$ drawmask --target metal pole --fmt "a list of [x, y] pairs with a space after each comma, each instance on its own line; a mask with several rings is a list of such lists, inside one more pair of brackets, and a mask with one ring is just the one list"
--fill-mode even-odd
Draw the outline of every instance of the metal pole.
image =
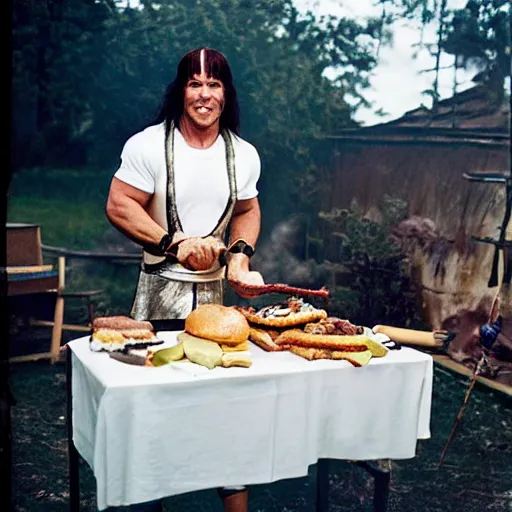
[[328, 512], [329, 504], [329, 459], [320, 459], [317, 463], [316, 485], [315, 508], [315, 512]]

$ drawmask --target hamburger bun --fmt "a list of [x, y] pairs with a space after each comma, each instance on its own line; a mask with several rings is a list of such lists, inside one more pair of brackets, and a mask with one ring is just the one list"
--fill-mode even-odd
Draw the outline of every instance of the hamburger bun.
[[185, 332], [197, 337], [216, 342], [225, 345], [237, 345], [244, 342], [248, 339], [250, 329], [247, 321], [243, 314], [233, 308], [215, 304], [205, 304], [200, 306], [189, 314], [185, 321]]

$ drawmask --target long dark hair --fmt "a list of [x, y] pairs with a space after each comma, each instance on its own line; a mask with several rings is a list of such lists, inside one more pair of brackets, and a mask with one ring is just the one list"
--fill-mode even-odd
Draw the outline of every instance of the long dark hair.
[[176, 77], [168, 86], [161, 107], [153, 124], [159, 124], [165, 121], [167, 132], [173, 119], [177, 127], [184, 110], [184, 93], [187, 82], [196, 74], [201, 74], [201, 66], [200, 57], [201, 51], [205, 50], [205, 72], [207, 76], [221, 81], [224, 87], [225, 103], [220, 119], [220, 129], [229, 128], [235, 135], [240, 135], [240, 118], [239, 105], [230, 67], [225, 56], [215, 49], [203, 47], [191, 51], [184, 55], [178, 64]]

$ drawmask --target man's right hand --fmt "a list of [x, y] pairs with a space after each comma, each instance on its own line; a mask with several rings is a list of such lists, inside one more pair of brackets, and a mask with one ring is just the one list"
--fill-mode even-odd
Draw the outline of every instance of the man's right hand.
[[225, 248], [224, 244], [212, 236], [204, 238], [198, 237], [188, 238], [180, 242], [178, 247], [177, 256], [178, 261], [186, 268], [190, 270], [206, 270], [212, 267], [218, 259], [220, 254]]

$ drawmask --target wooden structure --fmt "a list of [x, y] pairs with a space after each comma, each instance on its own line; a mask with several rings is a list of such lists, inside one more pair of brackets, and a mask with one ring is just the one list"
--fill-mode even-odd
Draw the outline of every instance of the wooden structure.
[[[495, 239], [498, 235], [505, 209], [506, 195], [502, 184], [470, 183], [463, 175], [477, 173], [482, 177], [508, 172], [510, 168], [510, 104], [489, 87], [478, 85], [442, 101], [433, 110], [422, 106], [393, 121], [373, 126], [344, 130], [332, 137], [334, 159], [324, 181], [329, 184], [322, 202], [324, 211], [351, 210], [370, 220], [378, 222], [385, 220], [386, 206], [402, 203], [406, 206], [405, 218], [392, 228], [392, 234], [399, 240], [411, 266], [411, 277], [420, 286], [419, 301], [425, 323], [433, 329], [445, 329], [459, 333], [454, 344], [450, 345], [449, 354], [455, 361], [467, 365], [468, 342], [473, 327], [482, 324], [481, 319], [487, 317], [497, 286], [489, 286], [489, 277], [495, 256], [494, 247], [476, 242], [474, 237]], [[512, 351], [512, 300], [506, 300], [501, 304], [504, 323], [500, 339], [504, 350]], [[330, 240], [331, 247], [327, 247], [326, 259], [336, 262], [337, 246]], [[511, 372], [501, 372], [496, 379], [511, 386]], [[509, 224], [507, 240], [511, 238], [512, 223]]]
[[52, 320], [42, 320], [37, 318], [39, 311], [29, 311], [30, 321], [31, 326], [43, 326], [52, 328], [50, 351], [27, 354], [10, 358], [11, 362], [35, 361], [41, 359], [50, 359], [53, 364], [60, 358], [60, 351], [63, 329], [86, 332], [90, 330], [89, 326], [70, 324], [64, 324], [64, 310], [66, 298], [79, 298], [88, 300], [89, 320], [92, 321], [93, 313], [91, 298], [101, 292], [100, 290], [70, 293], [65, 291], [66, 277], [66, 258], [59, 255], [56, 268], [52, 265], [43, 265], [43, 259], [41, 239], [41, 229], [39, 225], [31, 224], [7, 223], [7, 297], [43, 295], [55, 301], [55, 305]]
[[[473, 376], [473, 371], [460, 363], [456, 362], [447, 355], [441, 354], [433, 354], [434, 362], [438, 365], [462, 376], [470, 378]], [[507, 385], [485, 377], [478, 376], [476, 381], [486, 387], [504, 394], [512, 398], [512, 386]]]

